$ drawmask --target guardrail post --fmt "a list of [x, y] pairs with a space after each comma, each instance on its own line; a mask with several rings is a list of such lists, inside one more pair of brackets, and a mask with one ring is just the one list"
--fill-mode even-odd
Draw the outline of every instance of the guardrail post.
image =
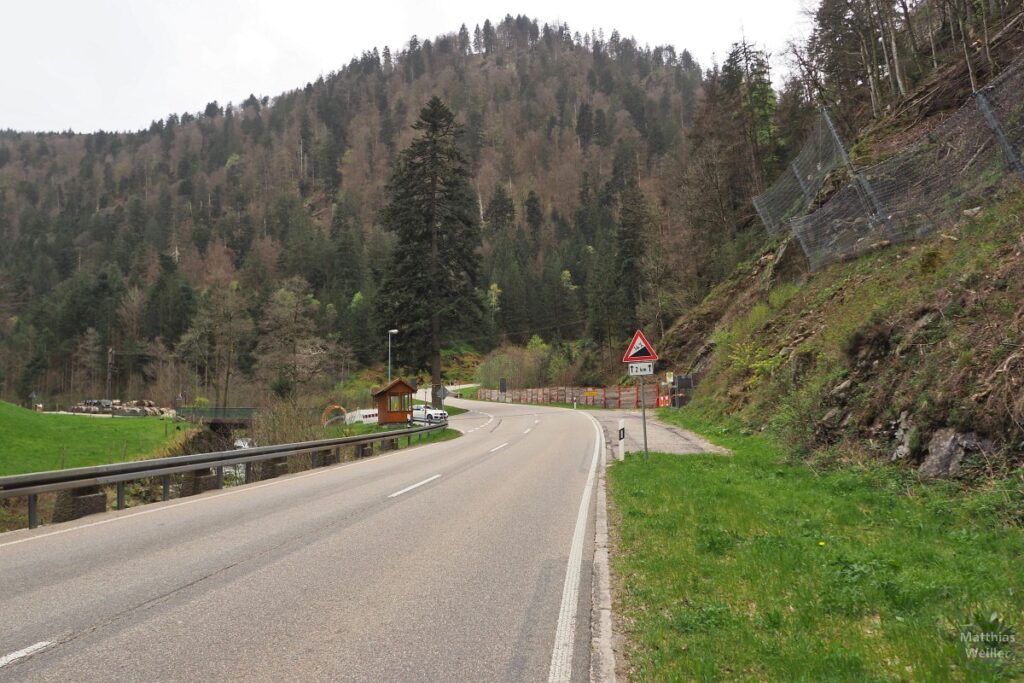
[[34, 530], [38, 525], [38, 494], [30, 494], [28, 497], [28, 520], [29, 528]]
[[222, 489], [223, 487], [224, 477], [223, 479], [224, 469], [222, 465], [216, 468], [215, 488]]
[[170, 475], [162, 475], [162, 497], [163, 501], [168, 501], [170, 498], [170, 486], [171, 480]]
[[252, 462], [246, 462], [244, 466], [245, 468], [245, 483], [248, 484], [254, 482], [254, 471]]
[[116, 483], [117, 499], [116, 506], [119, 510], [125, 508], [125, 481], [120, 481]]

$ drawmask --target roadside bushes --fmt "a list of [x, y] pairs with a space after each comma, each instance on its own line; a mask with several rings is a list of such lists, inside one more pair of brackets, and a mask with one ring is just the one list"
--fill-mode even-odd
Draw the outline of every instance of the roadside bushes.
[[475, 380], [484, 387], [497, 388], [502, 377], [508, 379], [511, 387], [522, 388], [574, 385], [599, 385], [606, 384], [615, 371], [621, 372], [621, 364], [604, 353], [589, 340], [582, 340], [565, 343], [547, 344], [538, 336], [534, 335], [525, 347], [504, 345], [488, 354], [481, 362], [476, 371]]
[[500, 347], [486, 356], [477, 369], [476, 378], [479, 383], [487, 387], [497, 387], [501, 378], [506, 378], [513, 387], [534, 387], [546, 385], [549, 367], [551, 363], [551, 347], [535, 335], [525, 348], [509, 345]]

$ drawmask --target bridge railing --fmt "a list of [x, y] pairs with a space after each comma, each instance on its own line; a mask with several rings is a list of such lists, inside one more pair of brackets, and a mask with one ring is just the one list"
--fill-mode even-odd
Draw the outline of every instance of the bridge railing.
[[197, 407], [188, 406], [177, 409], [177, 416], [192, 422], [209, 422], [213, 421], [230, 422], [251, 422], [256, 414], [256, 409], [251, 407]]
[[338, 449], [344, 446], [363, 446], [379, 442], [418, 438], [427, 433], [447, 427], [447, 421], [431, 425], [385, 431], [371, 434], [227, 451], [204, 453], [95, 466], [0, 477], [0, 498], [28, 497], [29, 529], [38, 526], [38, 495], [66, 490], [115, 484], [117, 488], [117, 509], [125, 508], [125, 482], [160, 476], [163, 480], [163, 500], [170, 499], [170, 475], [212, 469], [216, 470], [216, 488], [223, 487], [223, 467]]

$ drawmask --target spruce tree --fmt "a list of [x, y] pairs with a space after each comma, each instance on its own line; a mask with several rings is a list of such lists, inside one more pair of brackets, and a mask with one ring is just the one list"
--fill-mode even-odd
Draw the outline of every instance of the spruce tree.
[[[398, 363], [414, 371], [431, 368], [433, 405], [440, 407], [442, 335], [450, 335], [479, 320], [482, 297], [477, 294], [479, 230], [477, 209], [467, 163], [458, 146], [461, 127], [448, 107], [436, 95], [427, 103], [413, 127], [419, 134], [400, 155], [388, 186], [389, 201], [383, 212], [383, 223], [398, 239], [379, 294], [380, 321], [399, 330], [393, 350]], [[382, 340], [386, 333], [383, 329], [378, 331]]]
[[524, 209], [526, 222], [529, 227], [530, 233], [533, 240], [535, 250], [539, 250], [542, 239], [542, 231], [544, 223], [544, 216], [541, 201], [539, 196], [534, 190], [530, 190], [524, 204]]
[[618, 231], [616, 237], [616, 270], [621, 309], [618, 316], [623, 334], [627, 334], [638, 327], [637, 309], [642, 299], [642, 292], [644, 284], [644, 259], [646, 242], [651, 223], [651, 217], [644, 195], [635, 181], [627, 184], [621, 195], [621, 205]]

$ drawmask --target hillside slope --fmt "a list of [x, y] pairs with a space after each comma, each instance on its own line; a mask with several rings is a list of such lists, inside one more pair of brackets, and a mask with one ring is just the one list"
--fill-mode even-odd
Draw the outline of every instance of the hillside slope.
[[[202, 290], [236, 286], [253, 320], [258, 322], [271, 292], [289, 277], [301, 277], [320, 304], [317, 335], [348, 345], [362, 364], [380, 360], [378, 335], [393, 325], [373, 320], [381, 275], [388, 267], [394, 236], [381, 228], [380, 213], [396, 156], [414, 136], [411, 126], [432, 94], [446, 100], [464, 127], [463, 150], [470, 163], [483, 229], [483, 292], [494, 284], [496, 331], [517, 338], [532, 329], [575, 338], [582, 330], [590, 273], [611, 256], [614, 211], [623, 180], [638, 177], [645, 188], [654, 188], [653, 171], [676, 147], [690, 126], [702, 81], [701, 69], [686, 52], [667, 46], [645, 47], [617, 33], [580, 35], [565, 25], [509, 16], [471, 36], [469, 29], [424, 40], [413, 36], [402, 49], [373, 48], [341, 69], [274, 98], [253, 96], [234, 106], [211, 102], [199, 113], [172, 114], [140, 132], [88, 134], [0, 131], [0, 263], [0, 395], [81, 393], [82, 381], [96, 376], [109, 346], [117, 349], [115, 386], [153, 384], [157, 370], [142, 366], [172, 350], [189, 325]], [[238, 375], [247, 374], [253, 363], [247, 347]]]
[[[676, 366], [705, 372], [694, 403], [698, 410], [736, 417], [753, 429], [776, 429], [801, 451], [846, 458], [870, 456], [925, 465], [924, 472], [935, 475], [1007, 474], [1024, 459], [1024, 188], [1010, 178], [983, 212], [970, 211], [931, 241], [880, 250], [857, 260], [829, 267], [809, 277], [781, 277], [776, 253], [769, 252], [754, 264], [747, 264], [669, 332], [666, 350]], [[952, 460], [935, 459], [952, 453]]]

